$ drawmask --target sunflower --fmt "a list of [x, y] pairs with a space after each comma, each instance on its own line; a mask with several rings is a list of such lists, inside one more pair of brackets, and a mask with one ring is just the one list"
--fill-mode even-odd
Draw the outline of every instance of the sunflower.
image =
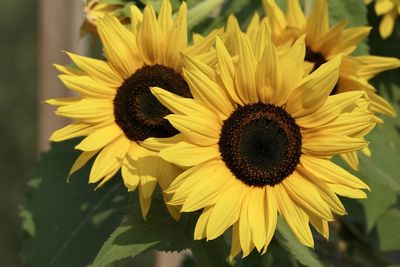
[[195, 55], [207, 52], [214, 42], [215, 32], [189, 48], [187, 43], [186, 5], [182, 3], [174, 23], [170, 1], [163, 0], [158, 19], [151, 5], [147, 5], [142, 14], [136, 6], [131, 7], [132, 18], [130, 30], [124, 27], [116, 17], [109, 15], [97, 20], [97, 29], [107, 61], [85, 57], [68, 53], [74, 63], [78, 66], [78, 70], [56, 65], [62, 74], [59, 77], [68, 88], [78, 93], [79, 97], [63, 99], [51, 99], [46, 102], [58, 107], [55, 114], [73, 119], [75, 122], [55, 132], [49, 139], [56, 142], [81, 136], [85, 137], [75, 148], [83, 151], [71, 169], [70, 175], [85, 165], [92, 157], [96, 156], [90, 174], [89, 183], [98, 183], [100, 187], [121, 170], [123, 181], [129, 191], [134, 191], [138, 186], [142, 213], [145, 218], [150, 207], [152, 194], [158, 180], [162, 188], [166, 188], [180, 171], [177, 167], [159, 158], [157, 154], [141, 146], [140, 142], [149, 137], [173, 137], [178, 133], [167, 120], [162, 118], [170, 112], [150, 93], [150, 87], [157, 86], [181, 96], [192, 97], [189, 88], [182, 75], [182, 63], [180, 52]]
[[[387, 39], [392, 33], [394, 28], [395, 22], [397, 18], [400, 14], [400, 1], [396, 0], [376, 0], [374, 5], [375, 13], [379, 16], [383, 16], [379, 26], [379, 32], [381, 36], [383, 39]], [[367, 5], [374, 1], [372, 0], [366, 0], [364, 1]]]
[[[348, 22], [344, 20], [333, 26], [329, 27], [329, 18], [327, 0], [317, 0], [315, 5], [306, 19], [298, 0], [292, 0], [288, 1], [288, 8], [286, 16], [273, 0], [263, 0], [264, 7], [268, 15], [268, 21], [275, 40], [281, 38], [290, 38], [291, 35], [297, 38], [306, 33], [306, 63], [305, 74], [313, 72], [326, 62], [340, 54], [343, 55], [342, 64], [340, 68], [340, 75], [338, 81], [331, 91], [331, 94], [338, 94], [349, 91], [365, 91], [373, 112], [379, 113], [391, 116], [395, 116], [395, 112], [392, 106], [382, 97], [377, 94], [377, 90], [368, 81], [376, 75], [383, 71], [400, 67], [400, 60], [396, 58], [373, 56], [352, 56], [351, 53], [356, 49], [358, 45], [370, 32], [371, 27], [355, 27], [346, 29]], [[342, 154], [341, 157], [354, 169], [358, 169], [358, 157], [356, 152]], [[367, 156], [371, 153], [367, 147], [363, 151]], [[288, 33], [290, 30], [292, 34]]]
[[183, 72], [193, 95], [193, 99], [183, 97], [159, 88], [152, 88], [153, 95], [173, 113], [165, 117], [181, 134], [181, 140], [177, 143], [167, 138], [149, 138], [141, 143], [150, 149], [160, 150], [160, 157], [185, 169], [171, 184], [165, 193], [172, 194], [170, 205], [182, 205], [181, 212], [202, 211], [195, 228], [194, 238], [211, 240], [222, 234], [233, 225], [231, 256], [235, 256], [242, 250], [245, 257], [255, 248], [265, 253], [276, 227], [278, 213], [281, 214], [303, 245], [313, 247], [313, 240], [309, 223], [325, 236], [328, 236], [328, 221], [333, 221], [333, 214], [343, 215], [347, 212], [336, 195], [352, 198], [366, 198], [363, 189], [369, 189], [365, 183], [330, 161], [331, 156], [364, 148], [368, 143], [356, 135], [363, 136], [374, 127], [373, 116], [364, 92], [356, 91], [330, 96], [330, 92], [337, 82], [341, 57], [336, 57], [324, 64], [311, 74], [304, 77], [305, 37], [299, 38], [284, 57], [279, 58], [267, 27], [264, 23], [258, 31], [256, 49], [252, 47], [249, 37], [245, 33], [238, 32], [235, 43], [239, 52], [238, 59], [232, 58], [222, 40], [216, 39], [217, 70], [193, 57], [185, 55]]

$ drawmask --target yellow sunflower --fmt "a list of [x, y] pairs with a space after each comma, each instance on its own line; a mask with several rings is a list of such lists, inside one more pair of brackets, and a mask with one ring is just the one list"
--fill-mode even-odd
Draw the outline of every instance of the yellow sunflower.
[[[381, 36], [383, 39], [387, 39], [392, 33], [394, 28], [395, 22], [397, 18], [400, 14], [400, 1], [398, 0], [375, 0], [375, 4], [374, 7], [375, 11], [378, 16], [383, 16], [379, 26], [379, 32]], [[372, 0], [365, 0], [365, 4], [369, 4], [374, 1]]]
[[278, 214], [282, 215], [297, 237], [304, 245], [312, 247], [313, 241], [309, 222], [326, 237], [328, 236], [328, 221], [333, 221], [333, 214], [343, 215], [347, 212], [336, 195], [354, 198], [365, 198], [366, 194], [361, 189], [369, 189], [365, 183], [330, 161], [331, 156], [364, 148], [368, 144], [361, 137], [371, 130], [375, 124], [364, 92], [356, 91], [329, 96], [339, 77], [340, 56], [334, 58], [304, 78], [303, 63], [306, 51], [304, 37], [299, 38], [284, 57], [280, 58], [264, 23], [257, 33], [257, 44], [254, 50], [247, 35], [238, 32], [235, 43], [239, 52], [238, 59], [232, 58], [222, 40], [217, 37], [216, 44], [217, 66], [215, 70], [194, 57], [184, 56], [184, 76], [192, 92], [193, 99], [185, 98], [159, 88], [152, 88], [153, 95], [173, 113], [165, 117], [180, 132], [182, 140], [176, 143], [167, 138], [149, 138], [141, 143], [150, 149], [160, 150], [160, 158], [187, 169], [171, 183], [166, 192], [172, 195], [170, 205], [182, 205], [181, 213], [202, 210], [195, 229], [194, 238], [211, 240], [223, 234], [226, 229], [233, 225], [231, 256], [235, 256], [242, 250], [245, 257], [254, 249], [265, 252], [275, 230]]
[[[367, 93], [367, 98], [369, 99], [372, 111], [386, 115], [395, 116], [395, 112], [392, 106], [382, 97], [378, 95], [376, 90], [368, 81], [376, 75], [383, 71], [400, 67], [400, 60], [396, 58], [373, 56], [351, 56], [351, 53], [356, 49], [358, 45], [370, 32], [371, 27], [355, 27], [346, 29], [348, 22], [344, 21], [330, 27], [329, 22], [328, 6], [326, 0], [317, 0], [308, 17], [305, 17], [298, 0], [289, 0], [287, 14], [285, 15], [274, 0], [263, 0], [264, 5], [268, 16], [268, 21], [272, 32], [276, 39], [283, 38], [289, 38], [295, 35], [297, 39], [300, 35], [306, 34], [306, 63], [305, 74], [313, 72], [326, 62], [340, 54], [343, 55], [342, 64], [340, 68], [340, 75], [337, 83], [332, 90], [331, 94], [337, 94], [349, 91], [363, 91]], [[358, 157], [356, 152], [342, 154], [341, 157], [354, 169], [358, 169]], [[370, 149], [366, 148], [362, 150], [366, 155], [370, 155]], [[290, 30], [292, 34], [288, 33]]]
[[68, 88], [78, 93], [79, 97], [63, 99], [51, 99], [46, 102], [58, 107], [55, 114], [73, 119], [74, 123], [54, 132], [49, 140], [57, 142], [81, 136], [86, 136], [75, 148], [83, 151], [72, 167], [70, 174], [75, 172], [86, 164], [92, 157], [97, 156], [90, 171], [89, 183], [97, 183], [101, 186], [114, 176], [121, 169], [124, 185], [131, 191], [139, 188], [140, 202], [143, 216], [145, 217], [150, 207], [152, 194], [158, 180], [162, 188], [166, 188], [179, 172], [177, 167], [160, 159], [157, 154], [141, 146], [140, 142], [149, 137], [172, 137], [178, 133], [167, 120], [162, 118], [170, 112], [150, 93], [150, 87], [157, 86], [181, 96], [191, 97], [190, 90], [182, 75], [182, 63], [180, 52], [184, 52], [193, 55], [204, 53], [213, 45], [215, 32], [189, 48], [187, 43], [186, 5], [182, 3], [174, 23], [170, 1], [163, 0], [158, 19], [152, 6], [147, 4], [142, 14], [136, 6], [131, 6], [132, 18], [130, 29], [125, 28], [115, 16], [106, 15], [97, 21], [97, 28], [107, 61], [80, 56], [68, 53], [74, 63], [78, 66], [79, 70], [56, 65], [62, 74], [59, 77]]

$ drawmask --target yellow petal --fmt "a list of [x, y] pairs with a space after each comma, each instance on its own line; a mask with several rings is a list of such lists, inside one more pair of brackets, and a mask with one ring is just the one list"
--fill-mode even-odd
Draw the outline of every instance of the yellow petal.
[[219, 139], [219, 135], [221, 131], [221, 125], [214, 122], [203, 117], [197, 116], [192, 116], [174, 115], [172, 114], [165, 117], [174, 127], [178, 130], [191, 142], [197, 144], [201, 146], [208, 146], [215, 145]]
[[238, 35], [241, 31], [239, 23], [237, 19], [234, 15], [230, 15], [228, 18], [225, 28], [225, 35], [224, 42], [227, 49], [232, 56], [235, 56], [239, 54], [239, 47], [237, 43], [237, 37]]
[[300, 206], [304, 208], [319, 218], [326, 220], [333, 221], [333, 216], [329, 207], [322, 199], [314, 185], [306, 179], [299, 173], [295, 171], [288, 177], [283, 180], [282, 184], [290, 198], [294, 201]]
[[94, 130], [92, 126], [90, 125], [82, 123], [77, 123], [75, 124], [71, 124], [64, 127], [54, 132], [49, 139], [49, 140], [54, 142], [58, 142], [82, 136], [86, 136], [93, 132]]
[[296, 123], [300, 126], [304, 128], [314, 128], [325, 124], [332, 121], [340, 115], [344, 110], [353, 105], [359, 99], [365, 97], [365, 93], [361, 91], [354, 91], [333, 95], [334, 96], [329, 96], [325, 103], [317, 110], [313, 113], [307, 116], [300, 117], [296, 119]]
[[322, 36], [318, 42], [314, 43], [313, 44], [314, 51], [318, 51], [322, 54], [324, 55], [328, 55], [333, 54], [329, 52], [336, 46], [337, 42], [346, 26], [348, 25], [348, 20], [344, 20], [331, 27], [327, 33], [323, 36]]
[[[139, 198], [141, 209], [143, 219], [146, 220], [147, 215], [151, 206], [152, 201], [152, 197], [145, 197], [143, 194], [142, 188], [143, 187], [139, 186]], [[156, 182], [152, 182], [152, 184], [147, 184], [150, 186], [155, 186]]]
[[62, 74], [67, 74], [73, 76], [78, 76], [85, 75], [87, 74], [83, 71], [76, 68], [72, 68], [70, 67], [64, 66], [57, 64], [53, 64], [54, 67]]
[[139, 149], [137, 144], [135, 142], [131, 142], [131, 144], [128, 150], [125, 158], [121, 167], [121, 172], [125, 187], [130, 191], [135, 191], [139, 184], [140, 180], [139, 173], [137, 169], [137, 162]]
[[300, 165], [299, 166], [298, 164], [297, 169], [303, 176], [304, 177], [314, 184], [315, 186], [318, 190], [319, 194], [323, 200], [329, 207], [332, 212], [339, 215], [343, 215], [347, 214], [345, 209], [343, 205], [337, 196], [327, 184], [324, 180], [317, 176], [313, 174]]
[[352, 152], [345, 153], [340, 155], [341, 157], [353, 170], [358, 171], [359, 167], [359, 159], [356, 151]]
[[395, 7], [394, 4], [394, 2], [390, 0], [379, 0], [375, 2], [375, 6], [374, 7], [375, 11], [378, 16], [389, 12], [390, 11]]
[[199, 116], [203, 116], [218, 123], [222, 123], [219, 117], [212, 111], [194, 99], [181, 97], [163, 89], [156, 87], [152, 87], [151, 91], [156, 98], [166, 107], [175, 114], [180, 115], [185, 115], [189, 116], [192, 115]]
[[221, 29], [218, 29], [214, 30], [209, 34], [200, 42], [188, 47], [182, 51], [182, 54], [186, 55], [190, 55], [194, 56], [195, 55], [199, 55], [205, 53], [209, 51], [211, 46], [214, 44], [216, 36], [221, 35], [222, 31]]
[[397, 16], [397, 14], [396, 10], [392, 10], [391, 12], [383, 16], [379, 26], [379, 32], [381, 36], [383, 39], [387, 39], [392, 33], [394, 28], [395, 20]]
[[150, 150], [156, 151], [160, 151], [160, 150], [168, 147], [172, 145], [176, 144], [181, 141], [183, 141], [183, 137], [182, 134], [178, 134], [174, 136], [167, 138], [158, 138], [150, 137], [141, 142], [140, 141], [140, 145]]
[[237, 221], [233, 226], [232, 229], [232, 235], [231, 248], [230, 255], [229, 257], [232, 262], [234, 258], [235, 257], [240, 253], [241, 249], [239, 233], [239, 225]]
[[136, 39], [134, 35], [122, 25], [116, 17], [107, 15], [97, 21], [97, 29], [104, 48], [104, 51], [108, 60], [115, 70], [125, 79], [132, 75], [138, 67], [142, 65], [138, 58], [136, 44]]
[[113, 115], [113, 105], [111, 101], [94, 101], [83, 99], [76, 103], [67, 106], [63, 106], [58, 108], [55, 113], [58, 115], [75, 119], [81, 120], [88, 123], [96, 123], [101, 122], [106, 120]]
[[187, 170], [181, 174], [172, 182], [170, 186], [165, 192], [169, 194], [172, 193], [174, 194], [170, 204], [175, 205], [179, 205], [183, 204], [187, 197], [192, 191], [197, 184], [205, 177], [210, 176], [215, 177], [214, 173], [222, 169], [226, 168], [221, 160], [214, 160], [205, 162]]
[[[275, 46], [269, 37], [262, 55], [261, 61], [256, 65], [256, 74], [255, 72], [257, 91], [258, 97], [256, 98], [265, 103], [272, 102], [278, 105], [282, 103], [286, 102], [285, 99], [282, 99], [280, 94], [282, 85], [282, 79], [280, 69], [280, 64]], [[262, 24], [260, 31], [267, 31], [265, 24]], [[268, 92], [268, 88], [270, 88], [271, 92]], [[264, 33], [268, 36], [270, 34]]]
[[121, 136], [101, 150], [95, 160], [91, 170], [89, 179], [89, 183], [96, 183], [110, 173], [114, 172], [114, 171], [119, 169], [122, 164], [123, 159], [130, 146], [131, 141], [124, 136]]
[[291, 200], [288, 195], [285, 189], [282, 184], [278, 184], [274, 186], [275, 195], [277, 200], [279, 212], [280, 212], [288, 224], [299, 241], [306, 246], [310, 247], [314, 247], [314, 242], [311, 231], [309, 225], [309, 219], [308, 215]]
[[214, 158], [219, 158], [220, 154], [218, 146], [201, 147], [197, 145], [192, 144], [185, 142], [179, 142], [179, 143], [168, 148], [162, 150], [159, 155], [162, 158], [167, 161], [175, 164], [179, 166], [188, 167], [196, 165]]
[[256, 87], [255, 78], [256, 62], [249, 39], [244, 33], [239, 33], [239, 61], [236, 68], [235, 75], [235, 85], [239, 96], [244, 103], [253, 103], [258, 102], [258, 99]]
[[265, 244], [263, 253], [265, 253], [269, 244], [270, 243], [275, 232], [277, 222], [277, 218], [278, 210], [276, 199], [275, 192], [272, 187], [268, 186], [266, 186], [265, 193], [266, 199], [264, 215], [265, 216], [264, 220], [266, 231]]
[[366, 79], [369, 79], [373, 77], [383, 71], [398, 68], [400, 67], [400, 59], [392, 57], [386, 57], [367, 55], [369, 56], [360, 56], [356, 57], [356, 60], [361, 62], [362, 64], [360, 68], [357, 72], [358, 75]]
[[339, 70], [341, 62], [341, 55], [335, 58], [322, 65], [316, 70], [305, 78], [297, 88], [293, 90], [289, 97], [286, 108], [293, 117], [297, 118], [312, 113], [325, 103], [329, 95], [337, 82], [339, 75]]
[[354, 189], [349, 187], [337, 184], [328, 184], [329, 187], [337, 194], [345, 197], [357, 199], [366, 199], [367, 197], [366, 193], [363, 191], [358, 189]]
[[210, 207], [205, 207], [198, 219], [195, 227], [194, 236], [194, 240], [198, 240], [202, 239], [206, 237], [206, 228], [209, 218], [211, 214], [212, 208]]
[[75, 97], [71, 98], [64, 98], [50, 99], [43, 101], [47, 104], [54, 106], [65, 106], [79, 102], [82, 98], [80, 97]]
[[254, 49], [254, 45], [260, 25], [260, 17], [258, 13], [256, 12], [255, 12], [248, 26], [246, 31], [246, 35], [250, 37], [250, 40], [253, 45], [253, 47]]
[[296, 27], [302, 29], [303, 29], [306, 24], [306, 20], [303, 12], [301, 8], [299, 0], [289, 0], [288, 2], [287, 21], [288, 25], [292, 27]]
[[284, 15], [282, 11], [278, 6], [274, 0], [263, 0], [264, 9], [265, 9], [269, 19], [269, 21], [271, 25], [272, 32], [274, 36], [280, 36], [284, 31], [287, 26], [287, 23]]
[[88, 136], [79, 143], [75, 148], [84, 151], [91, 151], [98, 150], [102, 148], [111, 142], [115, 139], [123, 134], [123, 132], [119, 126], [115, 124], [111, 124], [109, 125], [104, 127], [97, 130]]
[[396, 112], [392, 106], [387, 100], [380, 96], [375, 93], [370, 93], [372, 94], [368, 94], [368, 98], [369, 96], [371, 106], [370, 107], [373, 112], [378, 112], [386, 115], [393, 116], [393, 117], [396, 116]]
[[171, 4], [169, 0], [163, 0], [161, 5], [158, 17], [158, 23], [160, 28], [163, 35], [165, 35], [165, 39], [166, 39], [170, 29], [171, 29], [173, 25], [172, 12], [172, 8]]
[[254, 203], [250, 203], [250, 199], [246, 196], [248, 196], [248, 192], [245, 192], [241, 205], [240, 211], [239, 222], [239, 238], [241, 247], [243, 251], [243, 256], [241, 257], [245, 257], [250, 254], [250, 253], [254, 247], [254, 245], [252, 241], [252, 236], [249, 219], [248, 214], [248, 209], [249, 205], [251, 205]]
[[103, 83], [109, 87], [113, 88], [117, 88], [121, 86], [123, 82], [123, 78], [116, 72], [110, 67], [108, 63], [104, 61], [91, 58], [77, 55], [67, 52], [68, 56], [72, 59], [77, 66], [84, 71], [94, 80], [100, 83]]
[[188, 40], [187, 39], [187, 10], [185, 2], [183, 2], [180, 7], [174, 26], [168, 34], [168, 41], [166, 51], [165, 60], [165, 64], [176, 70], [180, 70], [182, 66], [181, 52], [187, 47]]
[[319, 218], [313, 217], [315, 216], [310, 215], [310, 222], [318, 232], [322, 235], [327, 239], [329, 239], [329, 226], [328, 222]]
[[342, 135], [337, 134], [325, 133], [319, 133], [307, 134], [306, 136], [303, 131], [303, 135], [302, 152], [306, 155], [316, 156], [323, 157], [329, 157], [361, 149], [367, 146], [369, 144], [362, 138], [354, 138]]
[[243, 103], [240, 99], [236, 91], [234, 80], [235, 67], [232, 59], [221, 39], [217, 37], [216, 40], [216, 48], [219, 68], [218, 68], [221, 80], [224, 86], [230, 97], [234, 102], [238, 104], [243, 105]]
[[[227, 94], [216, 82], [211, 80], [207, 75], [199, 70], [186, 70], [184, 67], [184, 76], [189, 85], [194, 99], [202, 101], [206, 104], [208, 108], [215, 110], [222, 119], [226, 119], [233, 110], [233, 103], [231, 103]], [[185, 61], [187, 58], [185, 56]]]
[[306, 43], [311, 43], [311, 49], [315, 51], [314, 44], [318, 43], [319, 39], [328, 32], [329, 28], [328, 4], [326, 0], [320, 0], [315, 2], [315, 4], [308, 18], [306, 27], [307, 31], [307, 38], [308, 42]]
[[278, 105], [282, 105], [287, 99], [290, 94], [296, 87], [300, 82], [303, 77], [304, 70], [303, 69], [303, 63], [305, 55], [306, 48], [305, 47], [305, 35], [297, 39], [293, 45], [289, 50], [283, 57], [280, 63], [281, 69], [281, 73], [290, 74], [290, 79], [282, 79], [282, 84], [281, 89], [278, 95], [280, 95], [276, 99]]
[[154, 190], [158, 178], [160, 174], [160, 160], [157, 154], [139, 146], [136, 148], [139, 149], [137, 159], [137, 169], [139, 173], [140, 179], [141, 194], [142, 194], [144, 198], [150, 198]]
[[60, 80], [64, 83], [66, 87], [84, 96], [89, 97], [105, 99], [113, 99], [116, 93], [116, 89], [107, 86], [107, 85], [97, 82], [88, 76], [79, 76], [63, 75], [59, 75]]
[[84, 152], [82, 152], [78, 158], [76, 160], [70, 170], [67, 179], [74, 173], [76, 172], [84, 166], [92, 157], [98, 153], [98, 150], [94, 151]]
[[351, 54], [357, 47], [361, 40], [367, 37], [372, 28], [370, 27], [352, 27], [354, 28], [350, 28], [343, 31], [339, 39], [340, 40], [337, 40], [336, 44], [332, 49], [327, 56], [329, 58], [338, 54], [341, 53], [346, 56]]
[[142, 57], [146, 65], [163, 64], [163, 52], [165, 48], [165, 45], [162, 41], [162, 37], [161, 30], [157, 21], [155, 13], [151, 4], [147, 4], [143, 12], [143, 21], [138, 31], [138, 48], [140, 49]]
[[190, 212], [198, 210], [205, 207], [214, 205], [219, 202], [221, 197], [236, 182], [235, 179], [230, 172], [225, 166], [222, 166], [218, 169], [214, 169], [213, 173], [208, 175], [204, 175], [200, 182], [194, 185], [192, 190], [188, 195], [182, 207], [182, 211], [186, 212]]
[[307, 155], [302, 155], [301, 159], [301, 165], [308, 171], [321, 179], [327, 183], [332, 184], [340, 184], [349, 187], [357, 189], [369, 189], [368, 185], [367, 185], [359, 179], [345, 170], [340, 167], [329, 160], [306, 156]]
[[134, 35], [137, 36], [138, 30], [138, 25], [142, 23], [143, 19], [143, 15], [142, 13], [136, 5], [132, 4], [130, 7], [131, 15], [131, 30]]
[[265, 199], [266, 201], [265, 194], [265, 188], [261, 188], [257, 187], [258, 188], [252, 188], [247, 192], [247, 196], [249, 200], [250, 205], [248, 205], [248, 217], [249, 225], [251, 230], [252, 238], [254, 244], [259, 252], [265, 245], [266, 232], [265, 221], [264, 222], [265, 216]]

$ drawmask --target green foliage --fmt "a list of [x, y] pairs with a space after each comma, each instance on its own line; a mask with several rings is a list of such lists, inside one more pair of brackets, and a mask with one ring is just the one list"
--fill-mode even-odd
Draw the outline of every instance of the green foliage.
[[188, 29], [192, 28], [207, 17], [218, 7], [223, 3], [223, 0], [205, 0], [194, 6], [188, 11]]
[[381, 219], [378, 221], [377, 228], [379, 234], [380, 242], [380, 248], [384, 251], [396, 250], [400, 250], [400, 233], [399, 229], [400, 215], [400, 209], [391, 209], [383, 215]]
[[195, 220], [195, 216], [184, 216], [177, 223], [166, 210], [162, 200], [155, 198], [153, 201], [151, 210], [146, 221], [141, 216], [139, 209], [135, 209], [132, 215], [124, 219], [123, 223], [113, 232], [108, 240], [104, 244], [100, 250], [93, 264], [94, 267], [101, 267], [106, 266], [111, 263], [129, 257], [133, 257], [150, 249], [154, 249], [166, 251], [179, 251], [191, 246], [193, 242], [193, 227]]
[[277, 228], [276, 238], [282, 247], [287, 250], [287, 252], [291, 254], [302, 264], [306, 266], [313, 267], [323, 267], [322, 263], [318, 259], [315, 254], [311, 250], [300, 243], [290, 230], [289, 226], [285, 223], [283, 219], [279, 218]]
[[[73, 150], [74, 142], [65, 142], [58, 144], [54, 144], [51, 151], [43, 155], [41, 160], [32, 171], [28, 183], [28, 191], [22, 214], [24, 229], [29, 234], [24, 237], [23, 250], [23, 258], [25, 265], [30, 267], [55, 266], [84, 266], [91, 263], [95, 254], [111, 231], [118, 225], [121, 217], [121, 209], [126, 206], [126, 199], [128, 195], [118, 182], [113, 182], [94, 192], [93, 187], [87, 184], [88, 172], [87, 168], [74, 177], [68, 185], [65, 179], [72, 164], [77, 155]], [[118, 180], [118, 176], [113, 179]]]

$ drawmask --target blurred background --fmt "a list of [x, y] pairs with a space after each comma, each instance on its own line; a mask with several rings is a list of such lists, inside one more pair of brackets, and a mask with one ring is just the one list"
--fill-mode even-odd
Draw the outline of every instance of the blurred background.
[[20, 248], [20, 221], [18, 217], [19, 207], [23, 197], [24, 189], [24, 177], [27, 171], [34, 163], [37, 153], [37, 77], [38, 71], [37, 60], [38, 56], [37, 41], [37, 28], [38, 24], [37, 17], [38, 2], [32, 1], [1, 0], [0, 13], [0, 90], [1, 94], [0, 101], [0, 203], [0, 258], [3, 266], [12, 267], [21, 265], [18, 256]]
[[67, 91], [62, 87], [52, 66], [53, 62], [61, 64], [66, 63], [66, 57], [60, 50], [82, 51], [85, 46], [85, 40], [79, 40], [78, 30], [83, 21], [82, 8], [83, 4], [81, 0], [52, 0], [26, 1], [2, 0], [0, 11], [0, 88], [1, 92], [0, 103], [0, 226], [0, 257], [2, 266], [12, 267], [22, 265], [19, 257], [21, 234], [21, 225], [19, 217], [20, 205], [24, 198], [25, 184], [27, 172], [33, 165], [39, 154], [49, 148], [47, 140], [51, 131], [61, 126], [64, 122], [51, 114], [51, 109], [40, 103], [46, 98], [65, 95]]

